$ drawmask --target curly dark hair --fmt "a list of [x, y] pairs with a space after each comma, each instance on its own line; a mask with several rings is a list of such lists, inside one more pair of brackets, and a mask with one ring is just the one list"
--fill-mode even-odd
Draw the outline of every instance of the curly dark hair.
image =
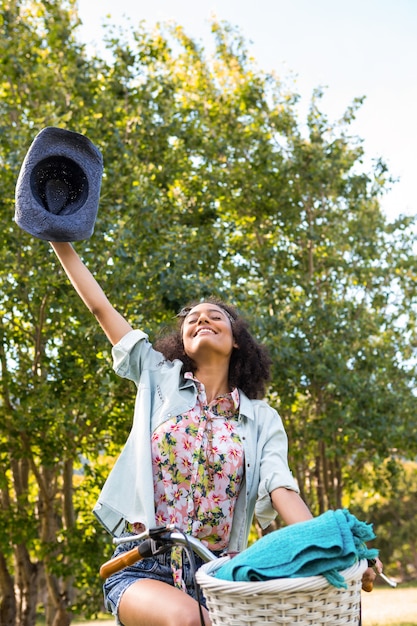
[[[266, 347], [256, 341], [249, 331], [248, 324], [239, 314], [236, 308], [214, 297], [210, 297], [203, 301], [216, 305], [225, 311], [231, 321], [233, 336], [239, 348], [233, 348], [229, 368], [229, 383], [231, 388], [238, 387], [251, 399], [262, 398], [265, 393], [266, 384], [270, 378], [270, 371], [271, 361]], [[191, 302], [178, 313], [177, 328], [171, 333], [161, 337], [154, 344], [155, 349], [162, 353], [169, 360], [178, 359], [183, 362], [182, 372], [190, 371], [194, 373], [196, 368], [194, 362], [185, 354], [182, 337], [182, 327], [186, 316], [191, 309], [202, 302]]]

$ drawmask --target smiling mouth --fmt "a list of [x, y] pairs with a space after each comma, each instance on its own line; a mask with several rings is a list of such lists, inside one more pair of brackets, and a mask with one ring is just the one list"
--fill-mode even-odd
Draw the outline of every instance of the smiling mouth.
[[195, 334], [194, 333], [194, 337], [198, 336], [199, 334], [204, 333], [216, 334], [215, 331], [209, 328], [202, 328], [198, 330], [197, 330]]

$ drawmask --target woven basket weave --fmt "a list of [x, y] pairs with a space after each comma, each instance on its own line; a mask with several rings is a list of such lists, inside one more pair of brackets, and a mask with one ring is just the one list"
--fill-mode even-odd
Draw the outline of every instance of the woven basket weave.
[[331, 586], [323, 576], [317, 576], [305, 578], [286, 578], [260, 582], [229, 582], [211, 576], [230, 557], [224, 557], [203, 565], [196, 573], [197, 580], [206, 598], [210, 616], [213, 626], [259, 626], [263, 624], [315, 626], [340, 626], [348, 624], [357, 626], [359, 622], [360, 608], [361, 578], [367, 566], [367, 561], [363, 560], [341, 572], [348, 586], [347, 590]]

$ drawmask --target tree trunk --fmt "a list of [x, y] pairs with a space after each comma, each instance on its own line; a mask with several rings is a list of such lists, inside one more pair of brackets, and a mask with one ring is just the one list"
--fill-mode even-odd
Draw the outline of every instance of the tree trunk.
[[15, 547], [15, 557], [16, 587], [15, 591], [18, 605], [17, 612], [16, 626], [35, 626], [36, 620], [37, 592], [38, 565], [32, 563], [25, 546], [21, 544]]
[[52, 626], [70, 626], [72, 617], [70, 613], [65, 609], [61, 610], [60, 608], [55, 614], [54, 619], [52, 623]]
[[[55, 468], [40, 467], [37, 475], [40, 488], [40, 494], [39, 507], [42, 512], [41, 537], [44, 544], [48, 549], [44, 559], [45, 573], [48, 595], [48, 606], [45, 617], [47, 626], [68, 626], [71, 622], [71, 614], [70, 610], [72, 594], [72, 579], [67, 579], [63, 576], [54, 573], [53, 562], [59, 555], [60, 547], [56, 540], [62, 521], [62, 516], [66, 522], [68, 516], [73, 524], [73, 515], [71, 511], [72, 503], [64, 502], [64, 515], [57, 509], [58, 495], [58, 474]], [[71, 481], [72, 479], [72, 463], [64, 465], [68, 469], [64, 475], [64, 483], [68, 483], [68, 475], [71, 471]], [[67, 486], [63, 491], [69, 491], [69, 497], [72, 498], [72, 489]]]
[[66, 591], [61, 591], [59, 581], [57, 577], [46, 572], [46, 576], [48, 592], [49, 609], [46, 614], [46, 622], [47, 626], [67, 626], [71, 623], [72, 615], [69, 609], [69, 600]]
[[16, 603], [14, 591], [13, 577], [10, 575], [5, 558], [3, 553], [0, 553], [0, 625], [8, 625], [13, 626], [16, 621]]

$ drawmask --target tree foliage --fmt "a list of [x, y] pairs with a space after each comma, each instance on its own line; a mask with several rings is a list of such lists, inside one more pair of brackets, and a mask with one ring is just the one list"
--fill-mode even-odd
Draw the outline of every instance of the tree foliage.
[[109, 556], [109, 542], [89, 511], [130, 427], [133, 390], [110, 372], [110, 351], [95, 322], [72, 292], [47, 245], [18, 230], [13, 221], [14, 189], [20, 165], [35, 134], [45, 126], [61, 126], [87, 134], [102, 151], [105, 164], [100, 207], [94, 237], [76, 246], [122, 314], [154, 336], [165, 328], [183, 303], [215, 293], [244, 310], [258, 336], [268, 344], [275, 364], [268, 398], [279, 408], [291, 440], [291, 462], [304, 496], [315, 512], [348, 504], [361, 488], [385, 494], [402, 458], [416, 457], [417, 435], [414, 423], [416, 262], [413, 246], [413, 219], [400, 218], [389, 224], [380, 209], [380, 198], [390, 180], [384, 164], [378, 161], [370, 172], [364, 171], [362, 143], [349, 132], [360, 100], [354, 101], [341, 120], [331, 122], [321, 110], [321, 91], [315, 92], [306, 121], [298, 120], [297, 98], [279, 78], [265, 74], [252, 62], [240, 34], [228, 24], [212, 22], [214, 51], [211, 57], [178, 26], [161, 26], [150, 32], [142, 25], [117, 32], [109, 28], [106, 37], [108, 55], [90, 56], [77, 38], [76, 0], [40, 2], [0, 1], [0, 131], [1, 306], [0, 495], [0, 541], [1, 624], [32, 626], [40, 602], [50, 626], [68, 625], [73, 612], [91, 613], [100, 609], [99, 563]]

